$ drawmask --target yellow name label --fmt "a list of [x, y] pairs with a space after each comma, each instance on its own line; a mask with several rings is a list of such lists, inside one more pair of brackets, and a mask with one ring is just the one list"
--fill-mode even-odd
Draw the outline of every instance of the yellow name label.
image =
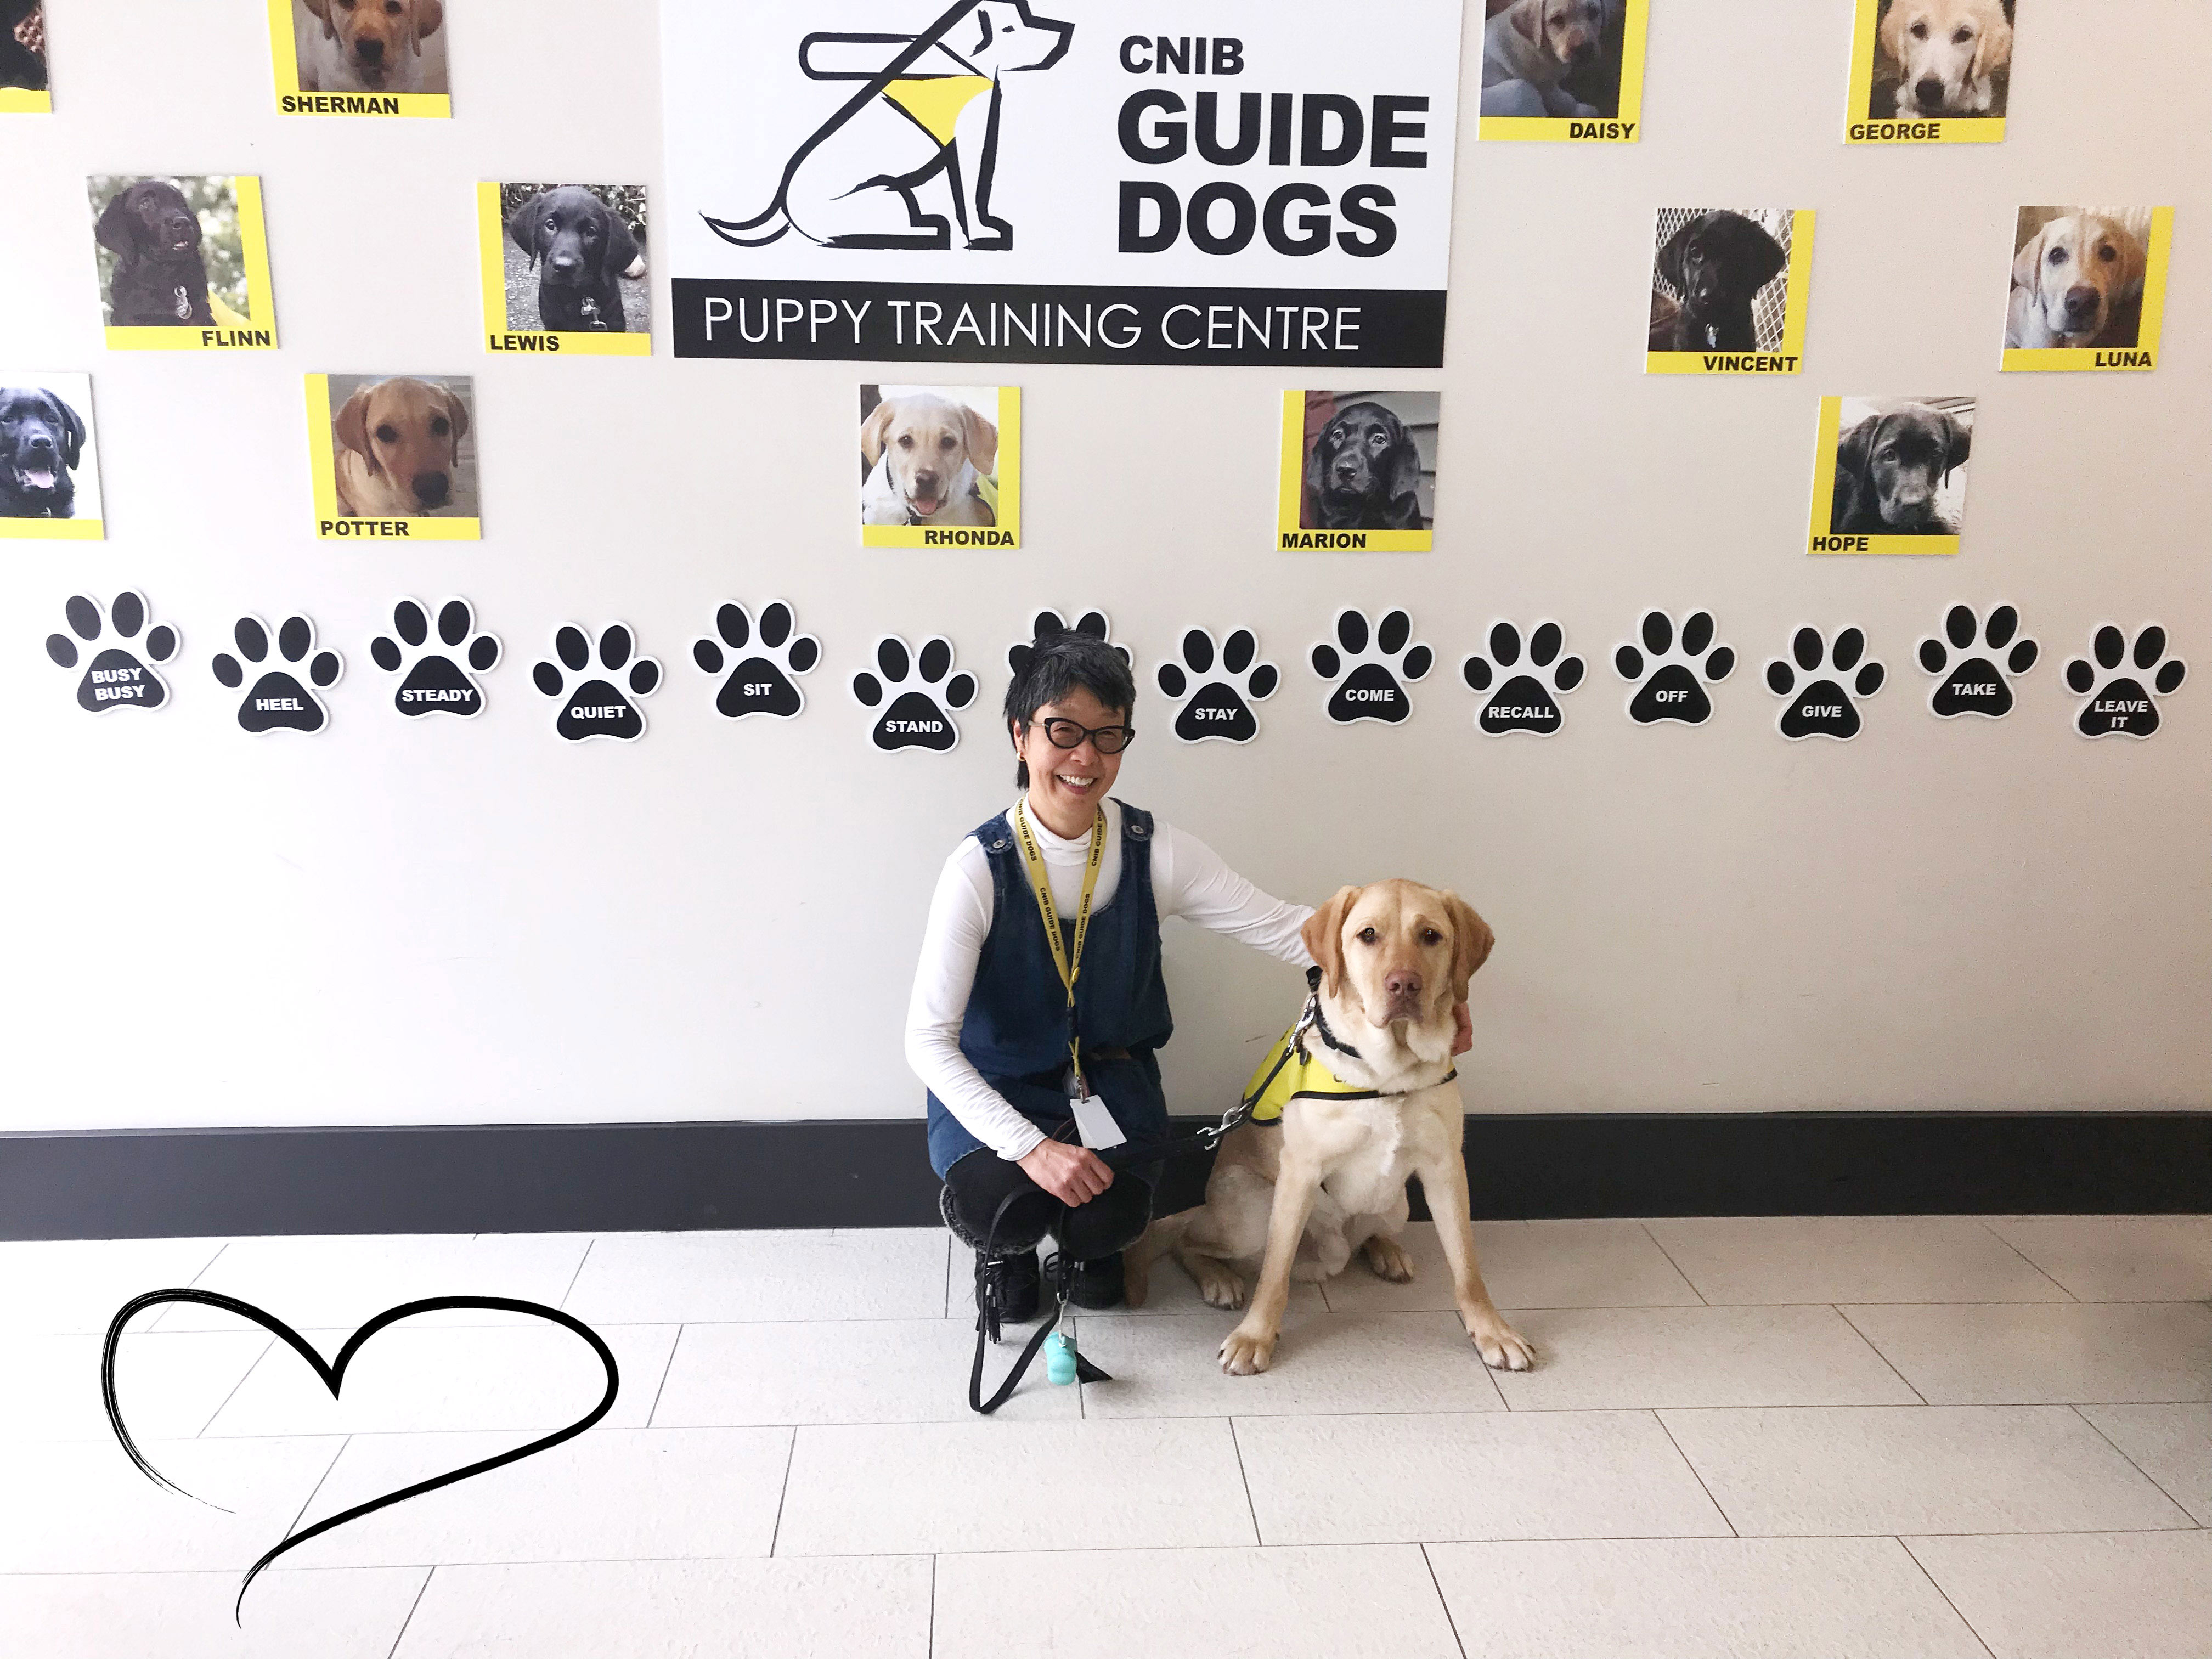
[[84, 519], [19, 518], [0, 516], [0, 538], [78, 540], [104, 540], [104, 521], [97, 518]]

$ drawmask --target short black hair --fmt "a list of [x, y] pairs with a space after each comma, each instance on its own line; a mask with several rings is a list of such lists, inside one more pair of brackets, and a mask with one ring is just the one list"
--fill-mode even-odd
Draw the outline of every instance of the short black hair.
[[[1004, 713], [1008, 721], [1026, 730], [1041, 706], [1059, 702], [1077, 689], [1087, 690], [1106, 708], [1121, 711], [1125, 720], [1133, 711], [1137, 692], [1133, 676], [1121, 652], [1103, 640], [1085, 633], [1065, 631], [1038, 635], [1018, 661], [1005, 698]], [[1030, 781], [1026, 761], [1017, 760], [1017, 787], [1026, 790]]]

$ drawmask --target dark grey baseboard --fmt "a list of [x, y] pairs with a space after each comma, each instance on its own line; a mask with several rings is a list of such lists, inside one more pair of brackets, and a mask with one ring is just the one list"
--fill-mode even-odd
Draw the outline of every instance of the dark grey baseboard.
[[[376, 1232], [593, 1231], [938, 1224], [935, 1189], [918, 1120], [359, 1127], [0, 1134], [0, 1239], [33, 1239]], [[1486, 1219], [1680, 1215], [2212, 1212], [2212, 1113], [2034, 1113], [1546, 1114], [1470, 1118], [1466, 1133], [1474, 1213]], [[1198, 1201], [1206, 1166], [1188, 1158], [1171, 1166], [1157, 1208], [1165, 1213]]]

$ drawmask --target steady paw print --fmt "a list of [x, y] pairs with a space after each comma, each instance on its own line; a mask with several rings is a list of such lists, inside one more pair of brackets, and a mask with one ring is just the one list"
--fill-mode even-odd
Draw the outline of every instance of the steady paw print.
[[1218, 738], [1238, 744], [1249, 743], [1259, 732], [1259, 724], [1250, 705], [1273, 696], [1280, 680], [1274, 664], [1258, 660], [1256, 635], [1241, 628], [1230, 633], [1217, 653], [1214, 640], [1207, 630], [1194, 628], [1184, 632], [1179, 659], [1158, 665], [1155, 678], [1162, 696], [1179, 707], [1171, 728], [1176, 737], [1188, 744]]
[[1032, 619], [1030, 641], [1018, 642], [1009, 647], [1007, 654], [1008, 667], [1017, 678], [1025, 671], [1033, 654], [1035, 641], [1056, 634], [1071, 632], [1110, 644], [1127, 665], [1133, 662], [1132, 653], [1127, 647], [1110, 640], [1110, 621], [1103, 611], [1093, 609], [1082, 612], [1072, 624], [1064, 621], [1060, 612], [1049, 609], [1039, 611]]
[[[1971, 607], [1959, 604], [1946, 612], [1943, 638], [1929, 637], [1920, 641], [1917, 657], [1926, 673], [1941, 677], [1931, 690], [1929, 706], [1936, 716], [1946, 719], [1970, 714], [2000, 719], [2010, 713], [2015, 703], [2009, 680], [2031, 670], [2039, 656], [2036, 641], [2015, 638], [2020, 623], [2016, 609], [2007, 604], [1992, 610], [1984, 627]], [[1975, 650], [1978, 635], [1984, 648]]]
[[[757, 628], [743, 605], [724, 603], [716, 611], [715, 628], [719, 639], [702, 638], [694, 644], [693, 658], [699, 669], [711, 676], [730, 672], [717, 695], [714, 706], [721, 715], [735, 720], [757, 714], [786, 719], [799, 715], [805, 705], [804, 695], [792, 677], [811, 672], [821, 659], [818, 641], [812, 635], [794, 633], [795, 617], [790, 605], [775, 600], [763, 608]], [[731, 667], [729, 657], [746, 653]]]
[[1372, 629], [1363, 612], [1347, 607], [1339, 612], [1334, 626], [1334, 643], [1324, 641], [1313, 646], [1309, 660], [1316, 677], [1334, 686], [1324, 706], [1328, 718], [1340, 724], [1370, 720], [1398, 724], [1407, 719], [1412, 708], [1402, 683], [1419, 683], [1433, 667], [1434, 653], [1426, 644], [1410, 643], [1413, 623], [1403, 610], [1389, 611]]
[[471, 719], [483, 711], [485, 696], [476, 677], [492, 669], [501, 659], [501, 647], [496, 636], [476, 633], [472, 606], [457, 597], [442, 603], [436, 613], [437, 647], [430, 649], [431, 619], [422, 605], [410, 599], [403, 599], [393, 606], [392, 625], [397, 639], [380, 635], [370, 641], [370, 655], [378, 668], [389, 674], [406, 671], [392, 697], [395, 708], [409, 718], [438, 713]]
[[1640, 646], [1625, 643], [1617, 648], [1613, 660], [1617, 673], [1632, 687], [1626, 709], [1632, 720], [1644, 726], [1668, 720], [1697, 726], [1710, 719], [1713, 707], [1707, 688], [1727, 678], [1736, 664], [1733, 647], [1713, 645], [1717, 625], [1710, 611], [1697, 611], [1683, 620], [1678, 638], [1671, 617], [1656, 609], [1646, 613], [1639, 626]]
[[978, 690], [974, 678], [964, 672], [952, 674], [953, 647], [947, 640], [933, 636], [914, 653], [899, 636], [884, 636], [876, 649], [877, 672], [855, 673], [850, 684], [853, 696], [864, 709], [883, 711], [871, 730], [871, 741], [885, 753], [915, 748], [945, 753], [957, 746], [960, 732], [948, 711], [963, 708], [973, 701]]
[[1559, 624], [1547, 621], [1536, 625], [1528, 639], [1529, 672], [1516, 673], [1498, 684], [1499, 673], [1518, 664], [1523, 647], [1521, 634], [1512, 623], [1501, 621], [1494, 624], [1489, 635], [1489, 657], [1471, 654], [1462, 664], [1462, 678], [1470, 690], [1486, 697], [1475, 717], [1479, 729], [1492, 736], [1523, 730], [1543, 737], [1557, 733], [1565, 720], [1557, 697], [1577, 689], [1585, 676], [1585, 664], [1577, 655], [1561, 656], [1565, 637]]
[[2110, 623], [2097, 629], [2092, 641], [2093, 661], [2079, 658], [2069, 662], [2064, 674], [2069, 689], [2087, 699], [2077, 714], [2076, 729], [2087, 738], [2121, 735], [2146, 738], [2158, 731], [2161, 720], [2152, 694], [2163, 697], [2179, 690], [2186, 675], [2185, 663], [2166, 657], [2167, 637], [2163, 627], [2152, 623], [2140, 629], [2130, 653], [2123, 630]]
[[75, 669], [82, 659], [78, 641], [88, 650], [109, 633], [125, 643], [106, 645], [94, 654], [76, 690], [76, 702], [87, 712], [101, 713], [118, 708], [157, 708], [167, 700], [167, 686], [153, 666], [173, 659], [180, 644], [176, 629], [164, 623], [148, 629], [149, 609], [142, 593], [128, 590], [117, 595], [104, 621], [99, 602], [82, 595], [71, 596], [64, 605], [64, 617], [76, 638], [61, 633], [50, 634], [45, 643], [49, 658], [63, 669]]
[[[263, 670], [238, 707], [237, 721], [242, 729], [255, 735], [279, 729], [313, 733], [328, 724], [328, 708], [315, 693], [334, 685], [343, 672], [343, 659], [333, 651], [314, 651], [314, 628], [309, 618], [296, 615], [286, 619], [276, 631], [275, 644], [283, 665]], [[220, 653], [212, 659], [211, 669], [219, 684], [234, 691], [244, 684], [247, 670], [267, 661], [272, 641], [265, 626], [258, 617], [248, 616], [238, 618], [233, 632], [239, 655]], [[303, 672], [313, 690], [291, 671], [304, 663]]]
[[1778, 658], [1767, 664], [1766, 683], [1773, 693], [1788, 700], [1778, 720], [1778, 730], [1793, 741], [1819, 735], [1846, 741], [1857, 734], [1863, 723], [1854, 699], [1869, 697], [1880, 690], [1887, 674], [1881, 663], [1863, 660], [1866, 641], [1862, 629], [1848, 627], [1836, 635], [1832, 650], [1818, 630], [1807, 626], [1796, 631], [1790, 649], [1795, 661]]
[[644, 734], [645, 718], [632, 699], [647, 696], [658, 688], [662, 675], [659, 662], [645, 656], [633, 659], [634, 641], [630, 629], [615, 623], [600, 632], [597, 650], [598, 662], [603, 672], [571, 687], [571, 676], [586, 672], [592, 663], [592, 644], [583, 629], [571, 623], [556, 629], [554, 644], [559, 663], [541, 660], [532, 668], [532, 680], [543, 694], [561, 700], [554, 729], [564, 739], [577, 741], [600, 736], [631, 742]]

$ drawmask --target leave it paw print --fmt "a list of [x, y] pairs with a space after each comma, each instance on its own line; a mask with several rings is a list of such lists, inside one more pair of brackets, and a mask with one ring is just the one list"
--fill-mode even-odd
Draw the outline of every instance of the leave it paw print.
[[180, 643], [176, 629], [165, 624], [146, 629], [149, 611], [143, 594], [128, 590], [117, 595], [104, 621], [99, 602], [83, 595], [71, 596], [64, 605], [64, 617], [76, 638], [56, 632], [45, 641], [48, 655], [58, 666], [71, 670], [80, 663], [79, 640], [89, 649], [108, 633], [125, 643], [106, 645], [94, 656], [76, 689], [79, 707], [94, 714], [126, 707], [154, 708], [167, 701], [167, 687], [153, 665], [173, 659]]
[[[532, 669], [533, 682], [544, 695], [562, 700], [554, 726], [558, 735], [573, 742], [601, 736], [631, 742], [643, 734], [646, 720], [632, 699], [651, 695], [660, 684], [660, 665], [648, 656], [632, 659], [635, 641], [629, 627], [615, 623], [600, 632], [597, 659], [605, 674], [587, 678], [570, 689], [570, 676], [585, 672], [592, 661], [592, 641], [580, 626], [565, 624], [555, 632], [555, 651], [561, 662], [540, 661]], [[622, 686], [614, 682], [622, 674]]]
[[[343, 669], [341, 657], [332, 651], [314, 652], [314, 627], [308, 618], [295, 614], [279, 626], [275, 642], [283, 665], [263, 671], [238, 707], [237, 721], [244, 731], [257, 734], [281, 729], [314, 733], [327, 725], [328, 711], [316, 692], [335, 684]], [[248, 616], [238, 618], [233, 632], [239, 656], [218, 653], [210, 664], [216, 679], [227, 689], [235, 690], [244, 684], [247, 667], [266, 661], [271, 643], [267, 628], [258, 617]], [[304, 672], [316, 690], [310, 690], [290, 670], [305, 663]]]
[[436, 612], [437, 648], [429, 648], [430, 619], [423, 606], [410, 599], [402, 599], [394, 606], [392, 623], [398, 639], [380, 635], [371, 640], [370, 656], [379, 668], [388, 673], [405, 672], [394, 694], [393, 704], [400, 714], [411, 717], [440, 713], [472, 719], [484, 708], [484, 695], [476, 676], [490, 671], [499, 661], [502, 648], [496, 636], [475, 633], [472, 606], [457, 597], [445, 601]]
[[[1942, 719], [1970, 714], [2000, 719], [2011, 712], [2015, 702], [2008, 680], [2029, 672], [2038, 659], [2039, 647], [2034, 640], [2015, 639], [2020, 620], [2015, 607], [2002, 604], [1992, 611], [1983, 628], [1972, 607], [1959, 604], [1946, 612], [1943, 638], [1928, 637], [1917, 648], [1919, 662], [1927, 673], [1942, 677], [1930, 691], [1930, 710]], [[1984, 648], [1974, 650], [1978, 632]]]
[[[1790, 647], [1795, 662], [1778, 658], [1767, 665], [1765, 678], [1771, 691], [1789, 700], [1778, 717], [1778, 730], [1793, 741], [1820, 734], [1847, 741], [1859, 732], [1863, 720], [1853, 700], [1875, 696], [1884, 682], [1886, 671], [1879, 661], [1863, 661], [1866, 643], [1862, 629], [1849, 627], [1836, 635], [1832, 650], [1819, 631], [1808, 626], [1796, 631]], [[1819, 672], [1819, 678], [1807, 681], [1803, 677]]]
[[2087, 698], [2076, 718], [2076, 728], [2085, 736], [2094, 738], [2117, 734], [2146, 738], [2158, 731], [2161, 718], [2150, 694], [2166, 697], [2179, 688], [2188, 671], [2182, 660], [2166, 658], [2167, 638], [2163, 627], [2152, 623], [2139, 631], [2130, 654], [2123, 630], [2109, 623], [2098, 629], [2092, 640], [2094, 661], [2079, 658], [2069, 663], [2064, 674], [2069, 689]]
[[974, 678], [964, 672], [952, 675], [953, 647], [941, 636], [927, 640], [916, 653], [910, 651], [903, 640], [895, 635], [883, 637], [876, 650], [877, 672], [855, 673], [850, 684], [853, 696], [865, 709], [884, 709], [870, 732], [874, 745], [885, 752], [919, 748], [941, 753], [952, 750], [958, 743], [958, 727], [947, 711], [963, 708], [974, 700], [977, 689]]
[[1492, 690], [1498, 671], [1512, 668], [1521, 658], [1522, 638], [1512, 623], [1500, 621], [1493, 625], [1489, 637], [1489, 658], [1471, 654], [1462, 664], [1462, 676], [1470, 690], [1487, 695], [1475, 721], [1481, 731], [1493, 736], [1522, 730], [1546, 737], [1558, 732], [1565, 719], [1556, 697], [1573, 690], [1584, 678], [1585, 665], [1578, 656], [1561, 656], [1565, 635], [1558, 623], [1547, 621], [1537, 625], [1527, 641], [1530, 671], [1512, 675]]
[[1338, 613], [1334, 628], [1335, 643], [1322, 642], [1312, 647], [1310, 660], [1315, 674], [1325, 682], [1338, 683], [1326, 702], [1325, 713], [1339, 724], [1371, 720], [1401, 723], [1411, 714], [1410, 701], [1401, 683], [1419, 683], [1433, 667], [1433, 653], [1426, 644], [1409, 644], [1413, 623], [1403, 610], [1389, 611], [1372, 629], [1364, 613], [1347, 607]]
[[1239, 744], [1250, 742], [1259, 732], [1259, 724], [1250, 705], [1273, 695], [1280, 679], [1274, 664], [1258, 660], [1256, 635], [1241, 628], [1230, 633], [1217, 654], [1212, 635], [1203, 629], [1191, 629], [1183, 635], [1179, 659], [1158, 665], [1155, 679], [1164, 697], [1180, 705], [1171, 728], [1176, 737], [1188, 744], [1218, 738]]
[[1030, 641], [1015, 643], [1007, 649], [1008, 666], [1017, 677], [1024, 672], [1034, 653], [1034, 641], [1055, 634], [1071, 632], [1109, 643], [1127, 665], [1133, 660], [1127, 647], [1111, 641], [1109, 620], [1104, 612], [1095, 609], [1084, 611], [1073, 624], [1064, 622], [1060, 613], [1049, 609], [1038, 611], [1032, 620]]
[[734, 720], [759, 714], [778, 718], [794, 718], [804, 708], [804, 695], [791, 677], [810, 672], [821, 659], [818, 641], [810, 635], [794, 635], [794, 615], [789, 605], [777, 600], [763, 608], [757, 631], [744, 607], [732, 601], [719, 607], [714, 622], [719, 639], [702, 638], [694, 644], [693, 657], [700, 670], [712, 676], [722, 673], [727, 663], [727, 654], [750, 651], [736, 663], [716, 696], [716, 711]]
[[1698, 726], [1710, 718], [1713, 707], [1706, 688], [1727, 678], [1735, 665], [1735, 653], [1730, 647], [1712, 645], [1717, 624], [1711, 612], [1698, 610], [1684, 619], [1678, 639], [1670, 617], [1656, 608], [1644, 615], [1638, 630], [1643, 647], [1626, 643], [1617, 648], [1613, 662], [1618, 674], [1633, 686], [1626, 709], [1632, 720], [1644, 726], [1668, 720]]

